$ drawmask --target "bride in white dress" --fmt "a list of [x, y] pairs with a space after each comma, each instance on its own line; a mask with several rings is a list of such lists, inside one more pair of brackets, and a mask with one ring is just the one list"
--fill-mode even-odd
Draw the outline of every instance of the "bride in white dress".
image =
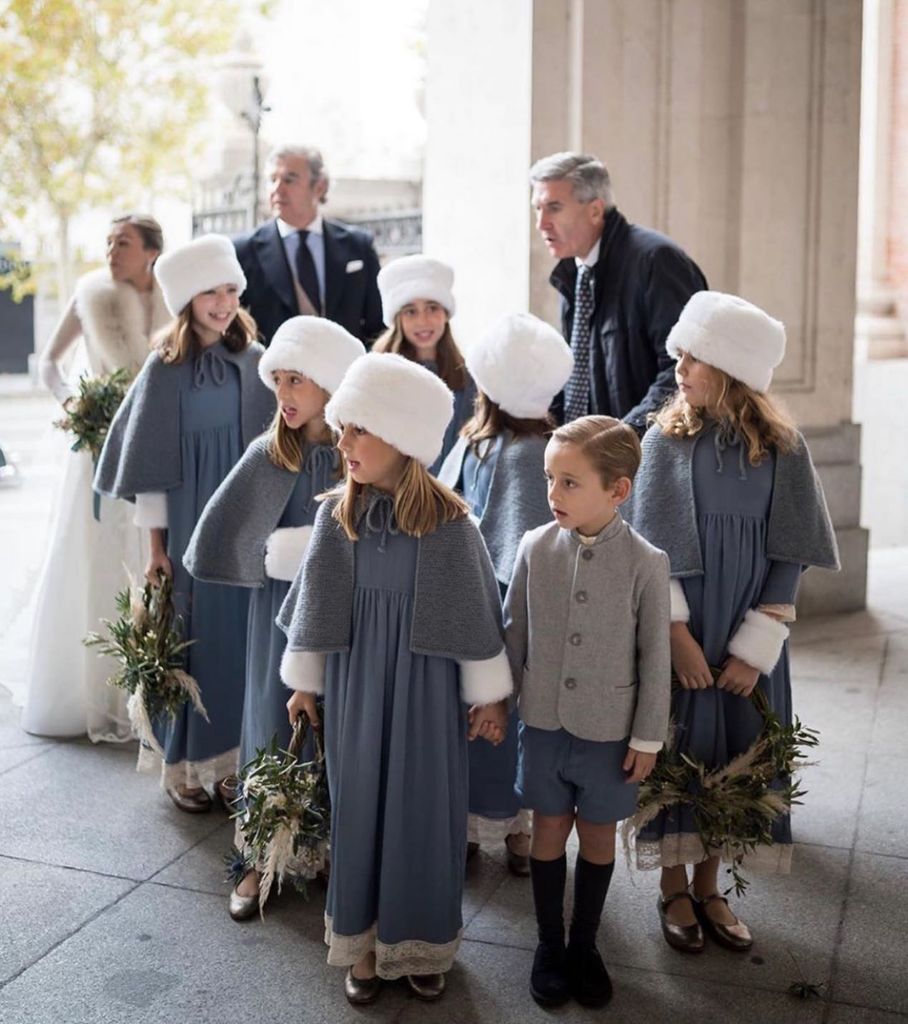
[[[143, 534], [132, 522], [133, 510], [129, 504], [101, 498], [98, 520], [94, 517], [92, 455], [84, 451], [69, 453], [50, 533], [50, 543], [41, 573], [30, 639], [26, 694], [21, 723], [26, 731], [43, 736], [72, 737], [87, 734], [94, 741], [124, 741], [131, 738], [125, 693], [107, 684], [108, 677], [116, 671], [116, 663], [82, 644], [87, 632], [100, 629], [100, 618], [116, 618], [115, 595], [126, 584], [126, 568], [141, 581], [147, 556]], [[112, 221], [107, 241], [107, 268], [91, 272], [79, 279], [74, 295], [40, 357], [40, 380], [62, 404], [77, 392], [61, 370], [61, 359], [81, 338], [92, 377], [124, 368], [136, 373], [148, 354], [150, 336], [171, 320], [151, 269], [164, 244], [159, 222], [148, 216], [130, 215]]]

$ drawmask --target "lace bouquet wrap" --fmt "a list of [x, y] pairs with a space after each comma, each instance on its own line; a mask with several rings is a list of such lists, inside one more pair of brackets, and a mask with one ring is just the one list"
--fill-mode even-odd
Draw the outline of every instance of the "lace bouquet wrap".
[[160, 715], [176, 716], [187, 700], [208, 720], [197, 681], [184, 670], [185, 650], [195, 641], [182, 639], [181, 620], [176, 614], [173, 603], [173, 583], [167, 575], [159, 573], [157, 586], [146, 583], [141, 589], [131, 578], [129, 586], [116, 596], [116, 606], [120, 616], [114, 621], [102, 620], [107, 635], [90, 632], [83, 642], [118, 661], [120, 670], [108, 680], [109, 684], [125, 690], [130, 694], [127, 706], [130, 721], [140, 741], [163, 757], [163, 752], [153, 732], [152, 723]]
[[313, 729], [315, 756], [313, 761], [300, 762], [298, 758], [310, 726], [306, 715], [297, 718], [288, 750], [279, 749], [275, 738], [268, 749], [263, 749], [239, 771], [241, 808], [234, 813], [242, 838], [243, 850], [233, 850], [231, 858], [237, 882], [245, 871], [254, 868], [260, 871], [259, 904], [261, 914], [273, 883], [277, 881], [279, 892], [285, 877], [291, 877], [295, 886], [306, 896], [306, 883], [324, 869], [330, 832], [330, 805], [321, 731]]
[[[805, 766], [804, 749], [818, 744], [818, 735], [795, 718], [789, 726], [783, 724], [760, 689], [756, 686], [748, 698], [761, 717], [761, 728], [751, 746], [723, 766], [709, 769], [700, 761], [678, 750], [677, 728], [673, 723], [667, 742], [660, 753], [653, 771], [640, 785], [637, 812], [621, 826], [625, 852], [629, 857], [631, 840], [637, 840], [639, 861], [640, 831], [663, 811], [691, 807], [704, 858], [717, 853], [728, 861], [732, 884], [727, 891], [742, 895], [748, 884], [741, 871], [742, 860], [761, 846], [773, 845], [772, 824], [777, 818], [789, 814], [793, 805], [799, 804], [806, 791], [800, 788], [796, 773]], [[721, 669], [711, 668], [714, 680], [721, 676]]]

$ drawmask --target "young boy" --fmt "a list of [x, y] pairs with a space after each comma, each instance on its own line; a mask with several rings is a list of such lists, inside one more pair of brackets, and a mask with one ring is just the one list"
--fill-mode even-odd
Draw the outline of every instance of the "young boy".
[[[596, 935], [614, 864], [616, 823], [635, 811], [638, 784], [651, 773], [667, 730], [670, 699], [670, 610], [668, 557], [629, 528], [617, 510], [629, 495], [640, 460], [640, 443], [633, 428], [611, 417], [589, 415], [555, 430], [544, 453], [548, 498], [555, 522], [526, 533], [520, 546], [505, 605], [506, 642], [518, 701], [520, 748], [517, 790], [534, 817], [530, 864], [539, 938], [531, 976], [531, 994], [540, 1005], [557, 1006], [573, 995], [583, 1006], [598, 1007], [608, 1002], [613, 987], [596, 946]], [[564, 939], [563, 903], [566, 873], [565, 842], [576, 823], [580, 847], [575, 869], [575, 900], [567, 948]]]

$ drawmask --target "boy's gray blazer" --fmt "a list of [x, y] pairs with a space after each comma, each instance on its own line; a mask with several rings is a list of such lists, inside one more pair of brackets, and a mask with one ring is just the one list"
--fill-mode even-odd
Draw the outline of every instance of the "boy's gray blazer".
[[581, 739], [612, 742], [629, 737], [649, 743], [665, 741], [670, 710], [670, 619], [668, 557], [637, 534], [617, 515], [590, 546], [584, 545], [573, 532], [564, 530], [554, 523], [532, 530], [522, 539], [505, 605], [506, 645], [518, 699], [519, 717], [526, 725], [547, 730], [564, 729]]
[[[194, 371], [194, 358], [166, 365], [158, 352], [152, 352], [129, 389], [112, 422], [99, 458], [93, 484], [94, 490], [105, 496], [134, 500], [136, 494], [171, 490], [182, 484], [182, 466], [180, 450], [180, 411], [181, 375], [189, 382]], [[218, 354], [237, 367], [240, 382], [242, 442], [245, 447], [266, 428], [275, 411], [275, 395], [262, 383], [258, 373], [258, 363], [265, 349], [255, 342], [241, 352], [234, 353], [224, 350]]]
[[[510, 580], [518, 548], [524, 533], [551, 520], [544, 469], [545, 438], [537, 436], [515, 437], [511, 431], [507, 432], [491, 478], [487, 504], [479, 527], [488, 548], [498, 580], [506, 585]], [[454, 489], [458, 487], [469, 443], [461, 436], [446, 458], [438, 475], [439, 481]]]
[[[702, 575], [703, 567], [693, 491], [692, 459], [695, 447], [705, 435], [702, 431], [694, 438], [676, 438], [664, 435], [658, 425], [652, 425], [642, 440], [642, 459], [629, 500], [623, 507], [625, 517], [646, 539], [669, 554], [672, 577]], [[823, 493], [804, 438], [799, 433], [797, 446], [792, 453], [776, 453], [772, 496], [767, 529], [767, 557], [772, 560], [835, 570], [840, 568], [836, 540]]]

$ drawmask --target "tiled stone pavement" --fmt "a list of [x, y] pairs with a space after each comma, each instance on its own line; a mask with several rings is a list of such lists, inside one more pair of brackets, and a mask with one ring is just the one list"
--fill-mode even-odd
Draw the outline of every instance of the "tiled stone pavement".
[[[607, 1011], [585, 1011], [575, 1005], [545, 1013], [530, 1000], [526, 987], [534, 933], [529, 886], [507, 874], [502, 849], [484, 849], [466, 881], [464, 942], [444, 1000], [431, 1007], [413, 1000], [402, 985], [389, 985], [374, 1008], [349, 1008], [341, 994], [342, 972], [325, 965], [318, 889], [308, 905], [290, 890], [270, 903], [265, 921], [230, 922], [220, 859], [232, 832], [222, 813], [193, 817], [177, 813], [149, 777], [134, 773], [135, 749], [43, 740], [21, 733], [12, 701], [0, 693], [0, 1024], [106, 1024], [158, 1022], [237, 1024], [360, 1020], [419, 1022], [639, 1021], [840, 1024], [889, 1024], [908, 1017], [908, 872], [906, 780], [908, 765], [908, 551], [891, 550], [872, 556], [870, 612], [799, 623], [793, 643], [796, 708], [803, 721], [821, 730], [822, 743], [804, 779], [809, 795], [795, 817], [795, 872], [786, 878], [756, 876], [740, 909], [758, 937], [751, 954], [740, 957], [711, 946], [702, 957], [683, 957], [662, 943], [655, 911], [656, 877], [631, 871], [620, 857], [599, 941], [615, 982], [616, 996]], [[0, 582], [0, 681], [14, 685], [24, 663], [23, 582], [38, 550], [51, 477], [25, 429], [18, 439], [28, 477], [19, 491], [0, 492], [0, 551], [11, 553]], [[785, 992], [796, 979], [823, 984], [824, 999], [800, 1002]], [[17, 426], [0, 411], [0, 438]], [[45, 416], [48, 410], [38, 401], [27, 415]]]

